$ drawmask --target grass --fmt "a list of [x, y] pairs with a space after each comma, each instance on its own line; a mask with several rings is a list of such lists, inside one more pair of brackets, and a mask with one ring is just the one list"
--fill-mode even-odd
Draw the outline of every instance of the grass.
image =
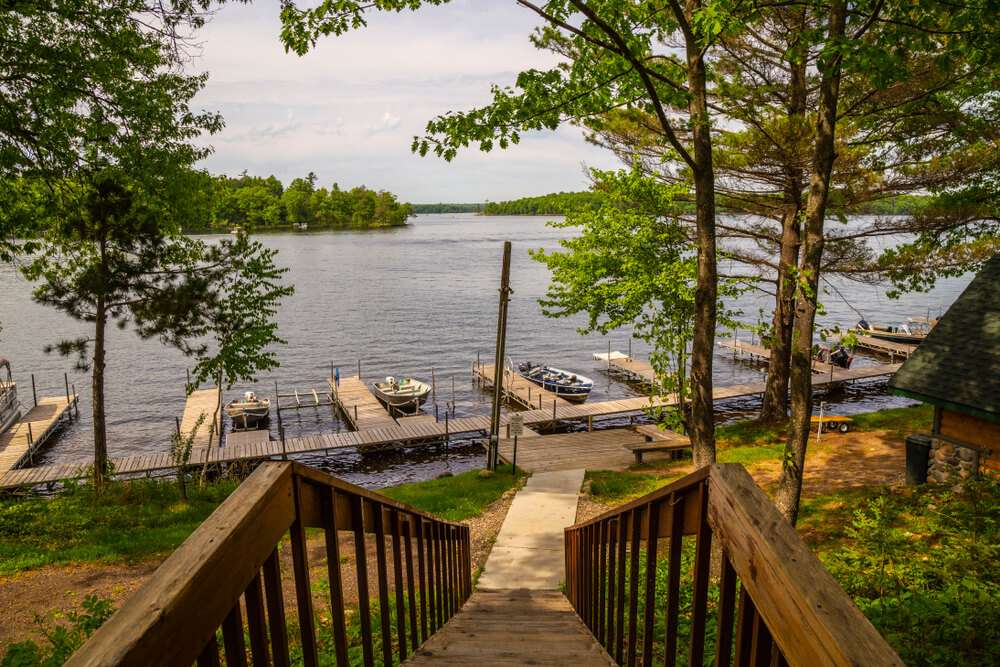
[[[754, 420], [749, 420], [716, 427], [717, 459], [721, 462], [735, 462], [750, 468], [757, 464], [781, 460], [788, 424], [762, 424]], [[635, 466], [624, 472], [602, 471], [588, 471], [587, 477], [591, 482], [590, 491], [592, 501], [615, 506], [645, 495], [679, 478], [682, 473], [675, 469], [682, 466], [691, 459], [679, 461], [652, 463]], [[853, 431], [888, 431], [900, 439], [912, 433], [929, 432], [933, 418], [933, 408], [923, 404], [917, 407], [887, 409], [876, 412], [853, 415]], [[812, 439], [809, 444], [810, 451], [815, 452], [835, 443], [827, 437], [818, 446]]]
[[[51, 498], [13, 498], [0, 501], [0, 577], [53, 564], [86, 563], [116, 564], [141, 562], [170, 554], [199, 526], [238, 485], [238, 481], [222, 480], [202, 486], [188, 484], [188, 501], [181, 501], [174, 481], [144, 479], [112, 482], [103, 494], [95, 495], [90, 487], [73, 487]], [[501, 466], [491, 478], [479, 477], [478, 471], [382, 490], [385, 495], [450, 520], [458, 521], [480, 515], [485, 507], [515, 486], [523, 472], [514, 477], [510, 466]]]
[[379, 492], [393, 499], [413, 506], [442, 518], [454, 521], [460, 521], [480, 515], [487, 505], [497, 500], [507, 491], [515, 487], [524, 472], [519, 469], [516, 475], [512, 474], [512, 468], [508, 465], [499, 466], [493, 476], [481, 477], [478, 471], [474, 470], [447, 477], [383, 489]]
[[181, 501], [175, 482], [143, 479], [111, 483], [105, 492], [95, 496], [91, 487], [71, 488], [53, 498], [8, 499], [0, 503], [0, 576], [49, 565], [77, 562], [125, 563], [138, 562], [173, 551], [237, 486], [239, 482], [224, 480], [203, 486], [189, 485], [187, 502]]

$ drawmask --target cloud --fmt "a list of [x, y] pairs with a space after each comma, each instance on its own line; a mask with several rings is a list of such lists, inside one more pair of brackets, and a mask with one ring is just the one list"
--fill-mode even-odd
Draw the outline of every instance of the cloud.
[[434, 157], [420, 158], [410, 152], [411, 137], [423, 134], [427, 121], [449, 111], [462, 111], [490, 103], [490, 84], [512, 85], [520, 69], [552, 67], [557, 58], [534, 48], [527, 38], [535, 24], [534, 14], [509, 3], [457, 0], [443, 7], [426, 7], [417, 12], [372, 15], [368, 28], [339, 37], [321, 38], [314, 50], [302, 58], [285, 53], [278, 40], [280, 29], [275, 6], [225, 4], [201, 36], [205, 50], [196, 68], [210, 72], [209, 83], [195, 100], [195, 106], [223, 113], [227, 128], [207, 140], [216, 150], [203, 164], [212, 172], [272, 174], [286, 182], [314, 171], [323, 183], [388, 189], [410, 202], [499, 200], [562, 190], [579, 190], [588, 186], [580, 162], [606, 168], [617, 166], [613, 156], [584, 142], [578, 128], [526, 135], [518, 146], [485, 154], [467, 148], [450, 164]]

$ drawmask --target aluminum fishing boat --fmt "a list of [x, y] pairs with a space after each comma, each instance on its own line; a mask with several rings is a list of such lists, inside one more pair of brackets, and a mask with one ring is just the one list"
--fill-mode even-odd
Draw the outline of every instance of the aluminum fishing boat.
[[398, 380], [391, 376], [387, 376], [384, 381], [377, 381], [372, 383], [376, 397], [388, 406], [399, 410], [414, 411], [424, 404], [431, 392], [431, 386], [421, 381], [411, 378], [403, 378]]
[[245, 429], [253, 427], [269, 419], [270, 401], [266, 398], [259, 398], [252, 392], [245, 392], [243, 399], [235, 399], [226, 404], [224, 410], [232, 421], [235, 427]]
[[859, 334], [893, 342], [916, 345], [923, 341], [937, 321], [924, 317], [907, 318], [907, 323], [896, 326], [887, 326], [871, 325], [863, 318], [852, 331]]
[[521, 362], [518, 366], [518, 374], [524, 378], [548, 391], [553, 392], [563, 399], [573, 402], [581, 402], [585, 401], [593, 387], [593, 380], [585, 376], [542, 364], [534, 364], [530, 362]]

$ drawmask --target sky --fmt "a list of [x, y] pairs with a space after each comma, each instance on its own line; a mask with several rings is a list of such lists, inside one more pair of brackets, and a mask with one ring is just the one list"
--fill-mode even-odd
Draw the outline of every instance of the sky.
[[322, 188], [336, 182], [344, 190], [360, 185], [395, 193], [400, 200], [415, 203], [499, 201], [562, 191], [578, 191], [588, 188], [587, 167], [607, 169], [620, 166], [610, 153], [585, 143], [580, 128], [565, 126], [554, 132], [531, 132], [512, 148], [482, 153], [475, 148], [465, 149], [450, 163], [431, 155], [422, 158], [410, 152], [413, 135], [421, 135], [428, 120], [450, 111], [463, 111], [489, 103], [491, 84], [512, 86], [519, 71], [530, 68], [547, 69], [557, 62], [552, 54], [535, 49], [528, 39], [537, 17], [511, 0], [457, 0], [442, 7], [426, 7], [414, 12], [370, 15], [369, 26], [342, 36], [321, 38], [315, 48], [304, 57], [286, 54], [281, 43], [277, 0], [261, 0], [253, 5], [225, 4], [198, 37], [202, 49], [191, 70], [209, 72], [209, 82], [194, 100], [193, 108], [221, 112], [227, 128], [208, 139], [215, 152], [201, 164], [212, 173], [274, 175], [285, 183], [314, 171]]

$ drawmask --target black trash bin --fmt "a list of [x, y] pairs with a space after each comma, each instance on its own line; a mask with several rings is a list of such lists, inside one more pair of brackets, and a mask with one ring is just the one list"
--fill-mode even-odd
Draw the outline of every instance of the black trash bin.
[[929, 455], [931, 447], [931, 436], [927, 434], [915, 434], [906, 437], [906, 486], [912, 486], [926, 483], [929, 464]]

